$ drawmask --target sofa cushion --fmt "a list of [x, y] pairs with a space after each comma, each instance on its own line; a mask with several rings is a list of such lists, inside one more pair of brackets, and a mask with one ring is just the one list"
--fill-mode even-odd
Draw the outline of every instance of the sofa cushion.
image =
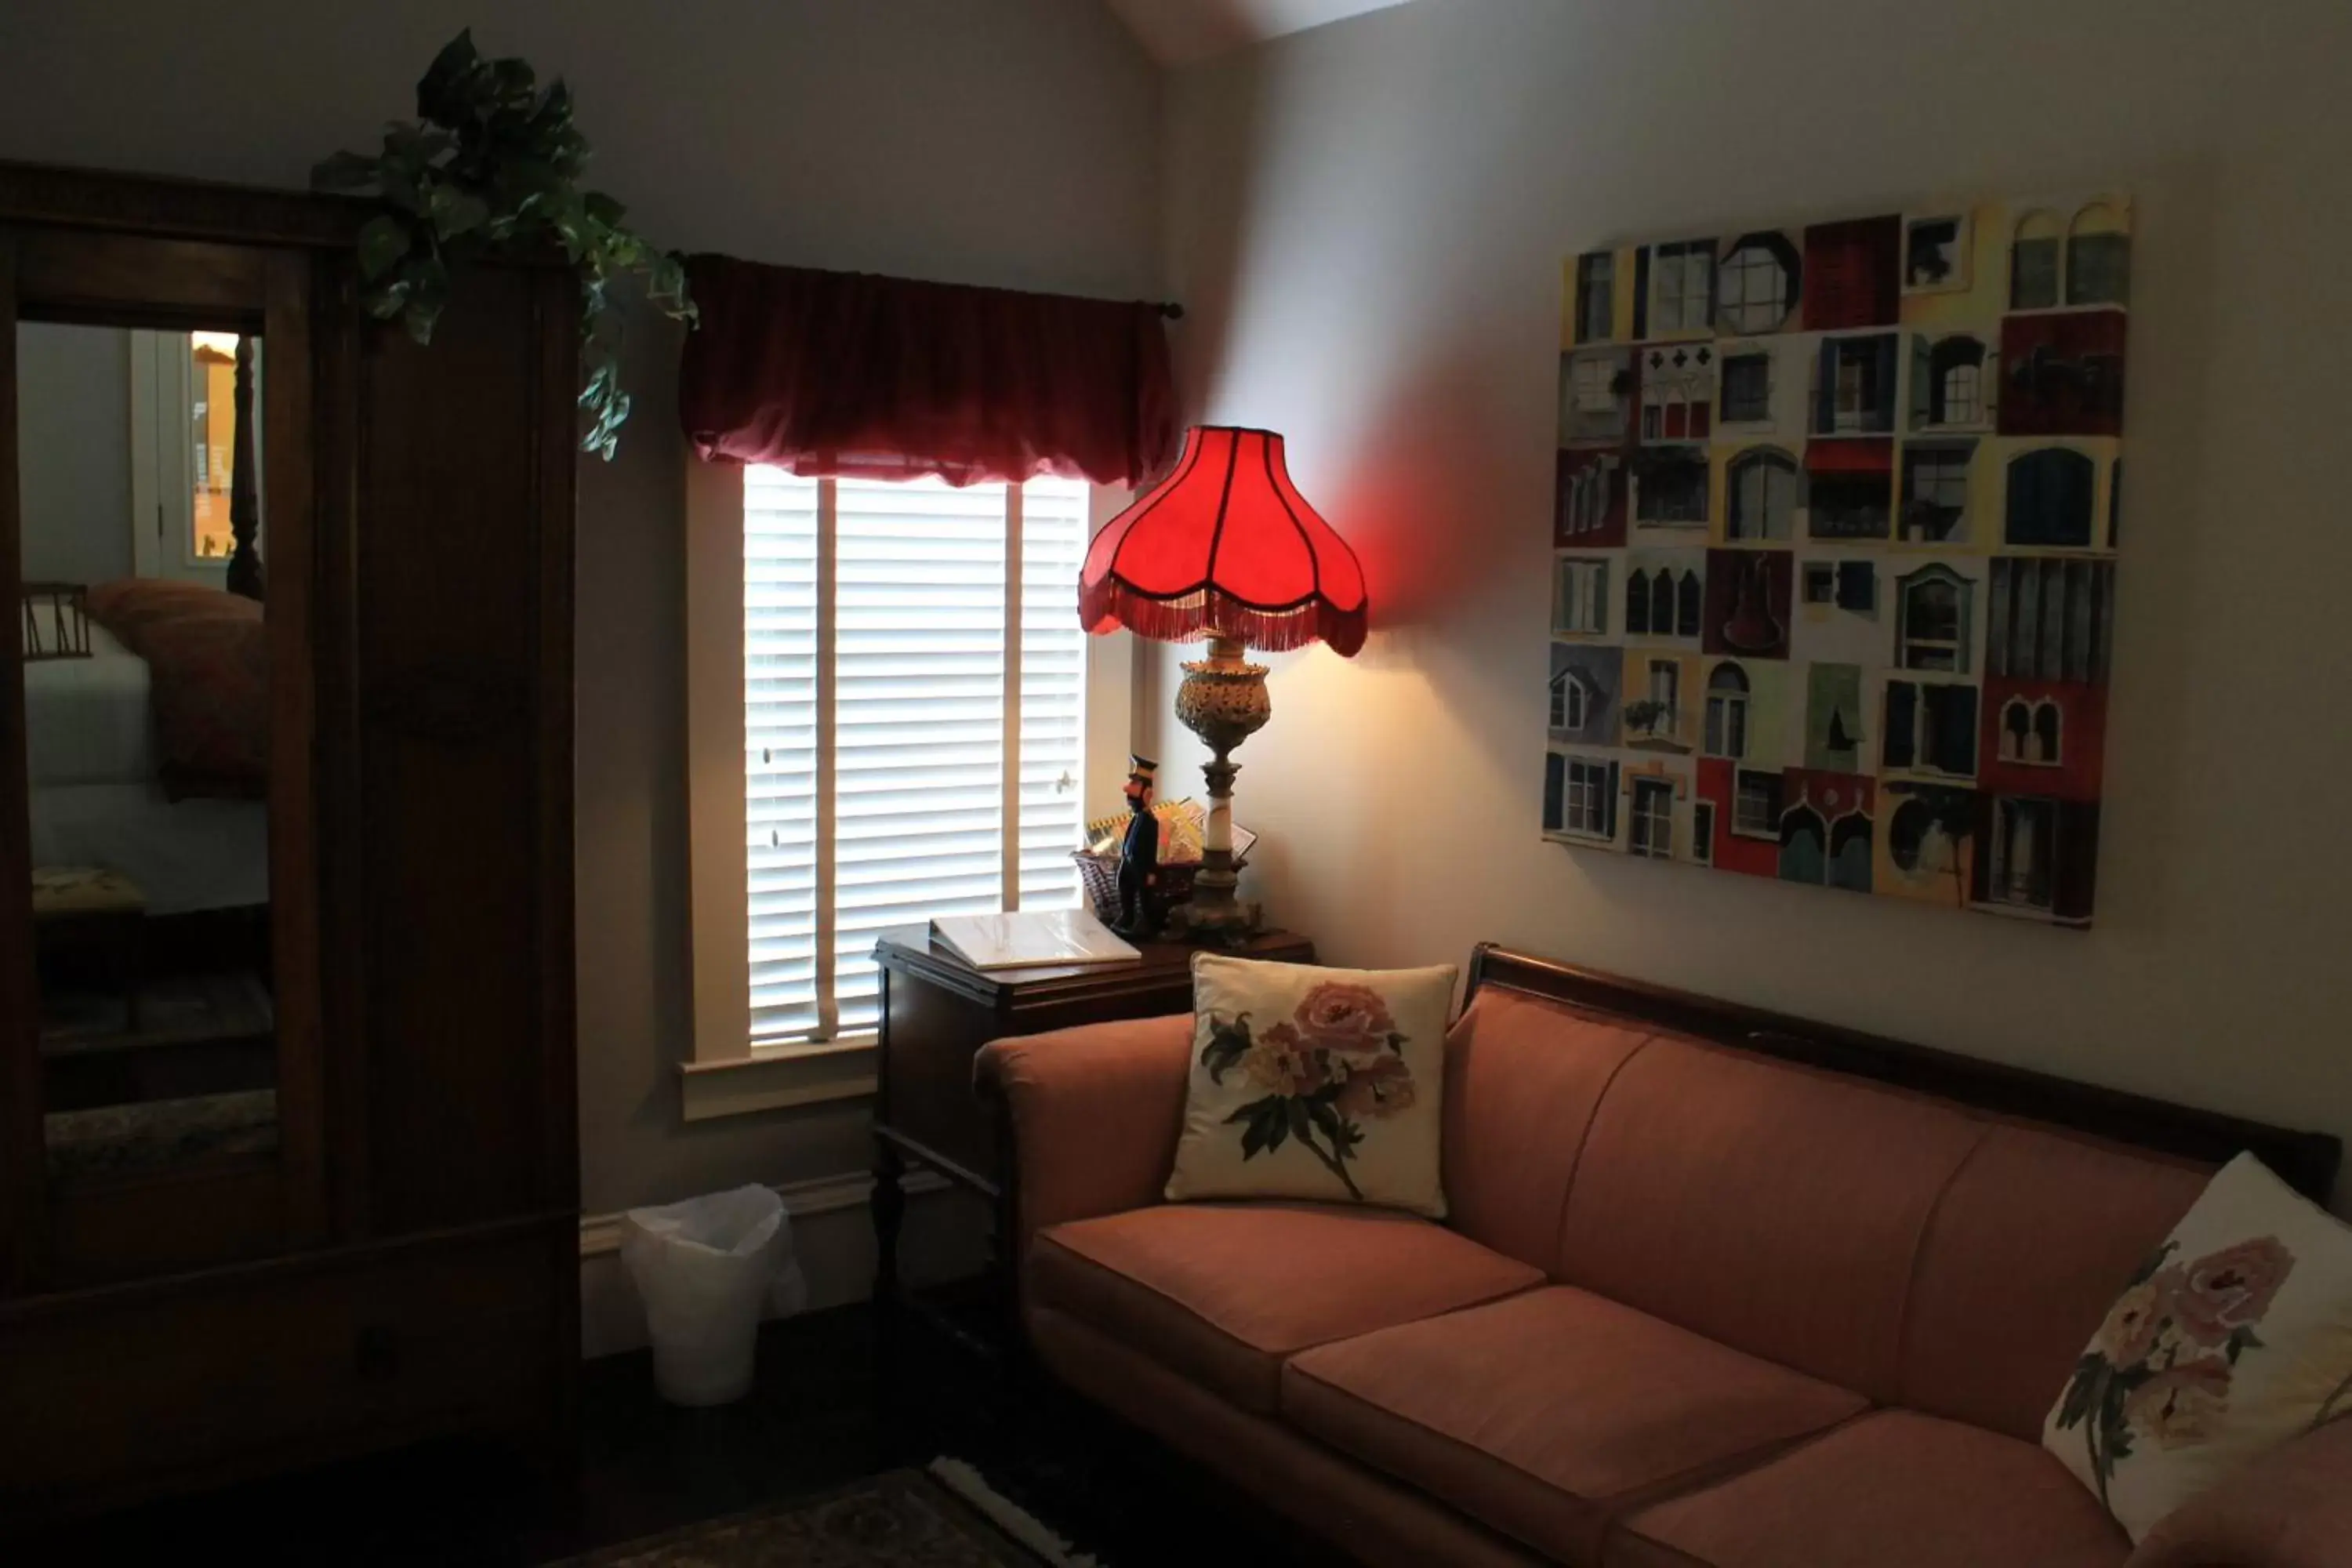
[[1705, 1336], [1889, 1403], [1895, 1394], [1904, 1309], [1922, 1236], [1937, 1198], [1988, 1125], [1941, 1103], [1790, 1064], [1669, 1036], [1652, 1039], [1619, 1070], [1593, 1120], [1570, 1190], [1555, 1278], [1638, 1308]]
[[1746, 1355], [1580, 1289], [1555, 1287], [1310, 1350], [1292, 1360], [1282, 1374], [1283, 1414], [1307, 1432], [1436, 1496], [1494, 1528], [1568, 1563], [1592, 1563], [1610, 1517], [1628, 1507], [1852, 1417], [1865, 1406], [1861, 1396]]
[[1612, 1077], [1650, 1037], [1646, 1030], [1591, 1016], [1570, 1006], [1497, 987], [1479, 993], [1446, 1038], [1443, 1165], [1451, 1224], [1464, 1234], [1538, 1268], [1549, 1268], [1554, 1259], [1567, 1193], [1587, 1128]]
[[1607, 1568], [2118, 1568], [2131, 1550], [2124, 1534], [2053, 1458], [2031, 1443], [1960, 1424], [1903, 1411], [1885, 1411], [1853, 1422], [1757, 1468], [1633, 1514], [1613, 1528], [1605, 1559]]
[[1540, 1273], [1433, 1223], [1391, 1211], [1284, 1203], [1168, 1205], [1054, 1226], [1038, 1235], [1027, 1264], [1031, 1297], [1038, 1304], [1061, 1310], [1202, 1382], [1243, 1408], [1271, 1414], [1277, 1406], [1279, 1370], [1285, 1357], [1306, 1348], [1507, 1296], [1542, 1282]]
[[1938, 1202], [1920, 1252], [1905, 1323], [1899, 1405], [2038, 1441], [2045, 1415], [2121, 1286], [2196, 1199], [2209, 1173], [2158, 1154], [2096, 1145], [2025, 1127], [1993, 1126]]

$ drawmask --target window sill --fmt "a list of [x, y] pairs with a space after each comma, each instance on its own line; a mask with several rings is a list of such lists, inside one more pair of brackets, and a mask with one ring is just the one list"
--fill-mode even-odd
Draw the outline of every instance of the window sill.
[[872, 1097], [877, 1087], [875, 1039], [869, 1035], [814, 1046], [767, 1048], [740, 1058], [684, 1063], [680, 1068], [683, 1120], [690, 1122]]

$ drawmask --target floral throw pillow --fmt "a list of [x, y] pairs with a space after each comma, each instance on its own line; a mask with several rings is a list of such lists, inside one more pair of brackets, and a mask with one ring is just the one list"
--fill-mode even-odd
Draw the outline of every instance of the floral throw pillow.
[[2043, 1443], [2097, 1496], [2137, 1542], [2173, 1510], [2284, 1441], [2335, 1419], [2352, 1417], [2352, 1230], [2294, 1192], [2251, 1154], [2242, 1154], [2221, 1170], [2115, 1304], [2045, 1423]]
[[1444, 1217], [1440, 1147], [1443, 1053], [1456, 972], [1452, 965], [1398, 971], [1359, 971], [1267, 963], [1202, 953], [1193, 959], [1195, 1029], [1184, 1126], [1166, 1194], [1171, 1199], [1276, 1197], [1368, 1204]]

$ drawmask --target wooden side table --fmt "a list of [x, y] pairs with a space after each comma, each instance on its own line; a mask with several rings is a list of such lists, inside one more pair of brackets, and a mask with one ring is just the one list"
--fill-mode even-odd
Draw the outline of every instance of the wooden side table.
[[[876, 1160], [871, 1207], [879, 1254], [875, 1298], [885, 1304], [899, 1296], [897, 1254], [905, 1205], [901, 1179], [910, 1164], [928, 1168], [995, 1203], [1003, 1194], [1003, 1159], [997, 1127], [973, 1091], [973, 1058], [990, 1040], [1098, 1022], [1191, 1011], [1191, 945], [1146, 943], [1139, 964], [1065, 966], [981, 973], [930, 942], [927, 925], [887, 932], [875, 948], [882, 985], [875, 1120]], [[1286, 962], [1313, 963], [1313, 943], [1293, 932], [1269, 931], [1234, 951], [1243, 956]], [[1010, 1262], [1001, 1222], [994, 1258], [1001, 1286], [1010, 1289]]]

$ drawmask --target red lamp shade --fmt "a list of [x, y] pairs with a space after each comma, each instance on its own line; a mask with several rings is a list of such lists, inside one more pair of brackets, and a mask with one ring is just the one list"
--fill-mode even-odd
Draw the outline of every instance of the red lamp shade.
[[1104, 527], [1093, 539], [1080, 576], [1080, 620], [1089, 633], [1103, 634], [1122, 627], [1158, 640], [1180, 641], [1215, 632], [1257, 649], [1287, 650], [1322, 639], [1345, 658], [1360, 650], [1366, 634], [1368, 604], [1360, 566], [1351, 550], [1302, 497], [1286, 471], [1283, 437], [1263, 430], [1202, 425], [1189, 431], [1173, 471]]

